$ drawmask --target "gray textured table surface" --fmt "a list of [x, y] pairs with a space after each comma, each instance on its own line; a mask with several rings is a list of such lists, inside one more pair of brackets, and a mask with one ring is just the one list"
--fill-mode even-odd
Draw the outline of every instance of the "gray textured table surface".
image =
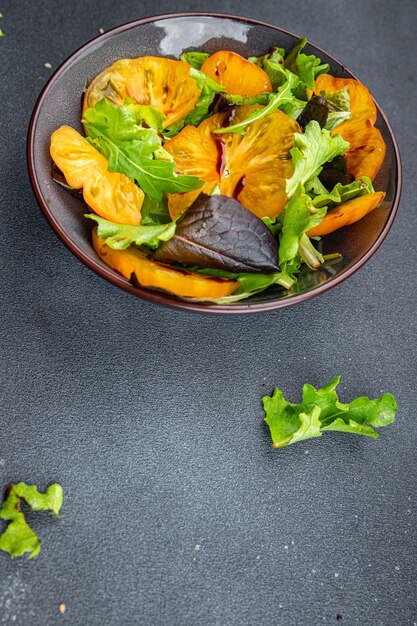
[[[390, 1], [246, 1], [119, 1], [28, 2], [3, 3], [5, 38], [0, 42], [1, 136], [0, 164], [1, 204], [1, 370], [0, 484], [22, 480], [42, 486], [59, 481], [65, 489], [64, 518], [59, 522], [39, 513], [32, 523], [43, 541], [41, 554], [33, 561], [0, 555], [0, 624], [151, 625], [257, 625], [308, 626], [325, 623], [396, 626], [416, 625], [416, 332], [416, 96], [417, 12], [414, 0]], [[25, 165], [26, 129], [34, 102], [50, 72], [43, 64], [57, 65], [75, 49], [103, 29], [150, 14], [207, 8], [266, 20], [306, 36], [339, 58], [368, 85], [390, 119], [399, 141], [405, 171], [403, 197], [396, 223], [382, 248], [360, 272], [337, 289], [298, 307], [259, 316], [232, 318], [192, 315], [156, 307], [115, 289], [78, 262], [57, 239], [40, 213], [30, 188]], [[392, 390], [400, 406], [397, 422], [375, 441], [334, 434], [274, 452], [262, 421], [261, 396], [276, 384], [295, 400], [304, 381], [321, 384], [342, 373], [344, 398]], [[68, 607], [64, 616], [57, 611], [61, 601]]]

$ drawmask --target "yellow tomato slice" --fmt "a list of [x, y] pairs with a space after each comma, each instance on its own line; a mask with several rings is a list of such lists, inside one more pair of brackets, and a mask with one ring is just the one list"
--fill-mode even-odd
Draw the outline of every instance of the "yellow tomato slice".
[[238, 282], [236, 281], [204, 276], [192, 273], [185, 270], [175, 269], [147, 258], [144, 254], [134, 247], [123, 250], [115, 250], [106, 245], [103, 240], [98, 237], [95, 228], [93, 234], [93, 246], [100, 258], [108, 265], [129, 280], [135, 279], [137, 283], [144, 287], [165, 291], [180, 297], [188, 298], [209, 299], [226, 297], [238, 288]]
[[329, 93], [335, 93], [346, 88], [350, 97], [350, 106], [352, 115], [352, 119], [368, 119], [373, 123], [375, 123], [377, 115], [376, 107], [371, 95], [367, 87], [355, 79], [343, 78], [336, 78], [328, 74], [322, 74], [316, 78], [315, 83], [314, 92], [319, 95], [322, 90]]
[[201, 71], [209, 76], [224, 87], [228, 93], [250, 97], [266, 92], [272, 92], [272, 86], [268, 75], [260, 68], [238, 54], [230, 51], [223, 50], [213, 54], [206, 60], [202, 66]]
[[356, 122], [352, 120], [352, 122], [344, 123], [341, 131], [342, 137], [352, 145], [346, 153], [348, 171], [357, 179], [362, 176], [366, 176], [373, 180], [378, 172], [384, 160], [386, 152], [386, 145], [379, 130], [368, 120], [360, 120]]
[[[257, 105], [244, 105], [228, 111], [218, 113], [205, 120], [198, 128], [187, 126], [178, 135], [166, 143], [164, 147], [173, 156], [179, 173], [197, 175], [207, 183], [203, 189], [208, 194], [217, 184], [222, 194], [236, 198], [247, 208], [260, 217], [275, 217], [281, 212], [287, 199], [285, 188], [286, 178], [290, 178], [293, 172], [293, 166], [289, 150], [294, 146], [294, 133], [300, 130], [296, 122], [279, 110], [262, 119], [249, 124], [243, 137], [240, 133], [225, 133], [221, 135], [214, 135], [212, 131], [221, 128], [233, 114], [232, 123], [237, 123], [247, 118], [252, 111], [262, 109]], [[198, 194], [169, 194], [169, 207], [172, 218], [176, 217], [188, 207]]]
[[350, 148], [346, 153], [348, 165], [348, 171], [357, 178], [361, 176], [367, 176], [373, 180], [382, 165], [386, 152], [386, 145], [379, 130], [374, 127], [377, 115], [376, 106], [368, 89], [357, 80], [345, 78], [336, 78], [327, 74], [323, 74], [316, 78], [314, 91], [318, 95], [322, 90], [332, 94], [346, 87], [349, 92], [352, 118], [337, 127], [332, 131], [332, 135], [337, 133], [350, 143]]
[[94, 106], [101, 98], [107, 98], [113, 105], [121, 106], [126, 98], [130, 98], [136, 103], [153, 105], [165, 114], [164, 127], [167, 127], [186, 116], [194, 107], [199, 97], [201, 92], [197, 87], [196, 81], [189, 75], [190, 67], [186, 62], [162, 58], [149, 56], [133, 59], [122, 59], [114, 63], [103, 71], [92, 81], [85, 95], [83, 109]]
[[341, 228], [352, 224], [358, 221], [379, 206], [385, 196], [385, 192], [376, 192], [371, 194], [367, 194], [351, 200], [336, 207], [329, 211], [321, 223], [317, 226], [309, 230], [307, 234], [309, 237], [318, 236], [324, 236]]
[[50, 155], [57, 166], [63, 173], [69, 185], [75, 189], [83, 189], [83, 197], [90, 208], [100, 216], [111, 221], [124, 224], [138, 225], [141, 220], [141, 208], [144, 197], [143, 191], [125, 175], [108, 171], [108, 162], [91, 144], [74, 129], [68, 126], [62, 126], [51, 135]]

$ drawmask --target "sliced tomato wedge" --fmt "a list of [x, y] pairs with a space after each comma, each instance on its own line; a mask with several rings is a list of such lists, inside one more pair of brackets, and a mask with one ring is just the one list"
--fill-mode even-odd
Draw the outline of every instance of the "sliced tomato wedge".
[[[198, 128], [187, 126], [175, 137], [166, 143], [164, 147], [173, 157], [177, 165], [177, 171], [182, 174], [194, 174], [207, 182], [201, 190], [210, 193], [217, 184], [222, 194], [238, 199], [244, 206], [260, 217], [275, 217], [281, 212], [286, 202], [285, 181], [293, 174], [293, 167], [290, 151], [294, 144], [294, 133], [300, 130], [296, 122], [279, 110], [264, 118], [248, 125], [245, 135], [230, 132], [215, 136], [212, 131], [223, 127], [229, 122], [237, 123], [247, 118], [253, 110], [263, 108], [257, 105], [244, 105], [232, 110], [218, 113], [205, 120]], [[199, 193], [192, 192], [188, 194], [169, 194], [169, 213], [174, 219], [188, 207]]]
[[209, 76], [224, 87], [228, 93], [250, 97], [266, 92], [272, 92], [272, 86], [269, 77], [262, 69], [238, 54], [226, 50], [222, 50], [213, 54], [206, 60], [202, 66], [201, 71]]
[[353, 121], [352, 122], [343, 124], [344, 128], [340, 130], [344, 139], [350, 143], [350, 147], [346, 154], [348, 171], [357, 179], [362, 176], [366, 176], [373, 180], [377, 174], [384, 160], [386, 152], [386, 145], [379, 130], [368, 120], [363, 120]]
[[337, 127], [332, 131], [332, 135], [339, 133], [344, 139], [350, 143], [350, 148], [346, 153], [349, 172], [357, 178], [361, 176], [367, 176], [373, 180], [381, 167], [386, 153], [386, 145], [379, 130], [374, 127], [377, 115], [376, 106], [368, 89], [357, 80], [345, 78], [336, 78], [328, 74], [322, 74], [316, 78], [314, 90], [317, 95], [322, 91], [333, 93], [345, 88], [349, 91], [350, 99], [352, 118]]
[[350, 106], [353, 120], [365, 119], [375, 123], [377, 116], [376, 106], [369, 91], [365, 85], [354, 79], [344, 78], [338, 78], [334, 77], [329, 74], [322, 74], [316, 78], [314, 89], [314, 93], [319, 94], [321, 90], [330, 93], [335, 93], [346, 88], [350, 97]]
[[321, 223], [307, 232], [308, 237], [317, 236], [324, 236], [341, 228], [352, 224], [358, 221], [379, 206], [385, 196], [385, 192], [377, 192], [364, 195], [341, 204], [327, 213], [325, 217]]
[[141, 208], [144, 198], [144, 192], [124, 174], [108, 172], [108, 161], [83, 137], [74, 129], [68, 126], [62, 126], [51, 135], [50, 155], [57, 166], [63, 173], [69, 185], [75, 189], [83, 189], [84, 200], [93, 211], [102, 217], [111, 221], [124, 224], [138, 225], [141, 220]]
[[179, 269], [176, 269], [149, 259], [137, 249], [133, 247], [123, 250], [115, 250], [107, 246], [102, 239], [97, 236], [96, 229], [93, 229], [93, 246], [100, 258], [108, 265], [129, 280], [133, 280], [142, 286], [167, 292], [185, 298], [212, 299], [226, 297], [238, 288], [238, 282], [236, 281], [204, 276]]
[[167, 127], [186, 116], [194, 107], [199, 97], [201, 92], [197, 87], [196, 81], [190, 76], [190, 66], [185, 62], [163, 58], [147, 56], [134, 59], [122, 59], [114, 63], [98, 75], [91, 83], [85, 95], [83, 109], [95, 106], [97, 102], [103, 98], [107, 99], [116, 106], [121, 106], [126, 98], [130, 98], [136, 103], [153, 105], [165, 114], [164, 127]]

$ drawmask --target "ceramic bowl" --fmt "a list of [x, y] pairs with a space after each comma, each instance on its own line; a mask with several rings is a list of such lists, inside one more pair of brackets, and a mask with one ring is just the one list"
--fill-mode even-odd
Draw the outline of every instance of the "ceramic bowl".
[[[108, 281], [134, 295], [161, 304], [181, 309], [212, 313], [245, 313], [266, 311], [299, 303], [336, 286], [365, 264], [382, 243], [392, 224], [398, 207], [401, 188], [401, 169], [397, 143], [387, 119], [379, 106], [376, 126], [380, 129], [387, 146], [387, 155], [374, 183], [375, 189], [385, 191], [387, 196], [381, 206], [359, 222], [324, 238], [324, 252], [329, 253], [337, 251], [343, 255], [343, 260], [328, 270], [304, 272], [297, 293], [289, 294], [277, 288], [272, 288], [248, 300], [228, 305], [205, 304], [182, 300], [175, 296], [133, 285], [101, 261], [91, 245], [91, 222], [83, 218], [85, 206], [82, 200], [68, 193], [52, 181], [49, 147], [51, 133], [62, 124], [68, 124], [80, 130], [81, 95], [87, 82], [119, 58], [149, 55], [178, 57], [183, 50], [197, 49], [212, 53], [220, 49], [230, 49], [246, 57], [266, 53], [273, 45], [291, 49], [299, 37], [273, 25], [241, 17], [225, 15], [193, 13], [166, 15], [143, 19], [120, 26], [94, 39], [75, 52], [57, 69], [44, 88], [35, 106], [28, 133], [28, 165], [31, 182], [38, 202], [48, 222], [64, 244], [85, 264]], [[330, 64], [332, 75], [339, 77], [355, 77], [343, 64], [310, 42], [306, 49], [307, 53], [313, 53]]]

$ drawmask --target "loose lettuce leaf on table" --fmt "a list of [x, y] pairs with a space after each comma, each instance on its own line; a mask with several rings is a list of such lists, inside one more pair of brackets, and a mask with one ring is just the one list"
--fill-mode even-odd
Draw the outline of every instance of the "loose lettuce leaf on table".
[[323, 387], [317, 389], [308, 384], [303, 386], [303, 395], [301, 404], [291, 403], [284, 398], [282, 391], [275, 389], [272, 395], [263, 397], [263, 404], [266, 416], [265, 421], [269, 427], [273, 448], [281, 448], [301, 440], [321, 436], [323, 431], [330, 430], [364, 435], [376, 438], [380, 435], [374, 428], [386, 426], [394, 422], [397, 409], [397, 405], [393, 396], [388, 393], [377, 399], [372, 400], [367, 397], [361, 397], [348, 404], [340, 403], [336, 389], [340, 381], [340, 375]]
[[84, 124], [88, 133], [87, 140], [109, 160], [109, 171], [120, 172], [139, 184], [143, 191], [155, 200], [161, 200], [164, 192], [181, 193], [198, 189], [202, 186], [203, 181], [193, 176], [181, 176], [174, 173], [175, 166], [174, 162], [155, 158], [155, 153], [161, 149], [161, 139], [155, 129], [145, 128], [138, 124], [134, 112], [127, 106], [115, 107], [103, 98], [94, 108], [87, 109], [84, 114]]
[[29, 558], [36, 556], [40, 551], [40, 539], [27, 523], [21, 507], [22, 500], [32, 511], [50, 511], [59, 518], [59, 513], [63, 500], [63, 491], [60, 485], [54, 484], [49, 487], [44, 494], [40, 493], [36, 487], [27, 485], [23, 482], [10, 486], [7, 491], [0, 512], [0, 518], [9, 522], [8, 526], [0, 537], [0, 549], [8, 553], [13, 558], [29, 552]]
[[97, 233], [100, 238], [104, 240], [105, 244], [113, 249], [122, 250], [127, 249], [132, 243], [138, 246], [145, 245], [154, 249], [158, 247], [163, 242], [167, 241], [173, 237], [175, 233], [176, 226], [175, 221], [167, 224], [145, 225], [134, 226], [132, 225], [119, 224], [106, 220], [94, 214], [86, 214], [85, 217], [97, 222]]
[[294, 194], [299, 185], [307, 182], [310, 178], [317, 177], [320, 173], [325, 162], [331, 161], [337, 156], [343, 154], [349, 147], [349, 143], [344, 140], [339, 133], [331, 138], [330, 132], [325, 129], [321, 129], [319, 123], [313, 120], [307, 125], [304, 133], [295, 133], [295, 146], [290, 150], [294, 166], [294, 172], [292, 177], [286, 181], [286, 192], [289, 199]]

